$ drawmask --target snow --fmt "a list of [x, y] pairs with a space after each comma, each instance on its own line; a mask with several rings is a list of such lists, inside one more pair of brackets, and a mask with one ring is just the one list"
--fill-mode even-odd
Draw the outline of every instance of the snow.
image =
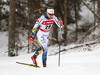
[[32, 74], [41, 75], [39, 74], [48, 75], [99, 75], [100, 73], [100, 49], [96, 49], [98, 50], [95, 50], [91, 52], [80, 52], [72, 53], [61, 55], [61, 62], [60, 64], [62, 65], [58, 66], [58, 55], [54, 56], [48, 56], [47, 65], [47, 67], [45, 68], [42, 67], [42, 53], [40, 56], [39, 55], [37, 59], [38, 65], [42, 68], [37, 68], [21, 65], [16, 63], [16, 61], [19, 61], [28, 63], [32, 63], [31, 59], [30, 58], [33, 54], [34, 53], [22, 55], [15, 57], [8, 57], [6, 56], [0, 57], [0, 74], [3, 75], [34, 75]]
[[[20, 55], [20, 56], [13, 57], [9, 57], [8, 58], [7, 53], [2, 53], [6, 51], [7, 51], [7, 40], [9, 40], [4, 37], [7, 36], [7, 32], [2, 33], [4, 34], [0, 33], [1, 34], [0, 41], [3, 41], [0, 44], [0, 74], [3, 75], [34, 75], [34, 74], [38, 75], [42, 74], [40, 75], [99, 75], [100, 73], [100, 45], [97, 45], [94, 49], [93, 51], [81, 52], [73, 52], [69, 53], [61, 54], [61, 59], [60, 66], [58, 66], [58, 55], [52, 56], [50, 56], [48, 55], [47, 64], [47, 67], [45, 68], [42, 67], [42, 54], [38, 56], [37, 60], [38, 64], [41, 68], [37, 68], [21, 65], [16, 63], [16, 61], [28, 63], [32, 63], [31, 58], [31, 57], [34, 53]], [[56, 49], [58, 49], [57, 45], [53, 46], [51, 46], [49, 47], [49, 51], [48, 53], [49, 55], [50, 50], [51, 52], [53, 48]], [[61, 49], [63, 48], [62, 46]], [[65, 46], [64, 48], [66, 48]]]
[[88, 9], [87, 8], [86, 6], [82, 6], [81, 10], [82, 8], [82, 12], [80, 12], [80, 14], [82, 17], [82, 21], [86, 23], [86, 22], [91, 23], [95, 22], [94, 21], [94, 16], [92, 12]]
[[[38, 64], [41, 68], [37, 68], [21, 65], [16, 63], [16, 61], [28, 63], [32, 63], [31, 58], [31, 57], [34, 53], [27, 54], [23, 52], [22, 55], [14, 57], [9, 57], [8, 58], [7, 53], [3, 53], [9, 48], [7, 48], [8, 42], [8, 32], [0, 32], [0, 75], [100, 75], [100, 70], [99, 72], [100, 68], [100, 45], [98, 45], [92, 50], [94, 51], [78, 52], [75, 50], [74, 51], [72, 50], [71, 52], [67, 52], [63, 54], [61, 52], [61, 59], [60, 57], [61, 63], [60, 61], [60, 66], [58, 66], [58, 57], [59, 57], [58, 55], [52, 56], [49, 55], [49, 54], [54, 52], [53, 49], [57, 50], [60, 48], [57, 45], [53, 46], [51, 46], [49, 47], [47, 63], [47, 67], [45, 68], [42, 67], [42, 54], [38, 56], [37, 60]], [[93, 15], [84, 5], [82, 8], [82, 12], [79, 13], [83, 16], [83, 18], [80, 22], [79, 20], [80, 25], [81, 25], [88, 21], [89, 22], [93, 22]], [[61, 47], [61, 51], [63, 49], [67, 49], [68, 47], [64, 46], [66, 47]], [[75, 46], [74, 43], [73, 45], [69, 45], [69, 47], [71, 47]], [[69, 29], [74, 29], [74, 27], [69, 27]], [[90, 19], [91, 17], [92, 19]]]

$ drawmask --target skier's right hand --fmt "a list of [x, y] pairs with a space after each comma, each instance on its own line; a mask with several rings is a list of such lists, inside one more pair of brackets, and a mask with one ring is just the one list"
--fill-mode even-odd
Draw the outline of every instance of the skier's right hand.
[[32, 36], [29, 40], [32, 45], [34, 38]]

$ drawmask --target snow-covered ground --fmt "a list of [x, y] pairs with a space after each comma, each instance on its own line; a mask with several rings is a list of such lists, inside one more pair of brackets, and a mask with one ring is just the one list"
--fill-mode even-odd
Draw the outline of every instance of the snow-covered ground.
[[16, 63], [16, 61], [19, 61], [28, 63], [32, 63], [31, 59], [30, 58], [33, 54], [34, 53], [22, 55], [15, 57], [10, 57], [4, 56], [0, 57], [0, 75], [35, 75], [33, 74], [38, 75], [100, 75], [100, 49], [98, 49], [93, 51], [87, 52], [77, 52], [61, 55], [61, 64], [59, 68], [58, 63], [58, 55], [54, 56], [48, 56], [47, 65], [47, 67], [45, 68], [42, 67], [42, 53], [40, 56], [39, 55], [37, 59], [38, 65], [42, 68], [37, 68], [21, 65]]
[[[13, 57], [9, 57], [8, 58], [7, 53], [2, 53], [6, 51], [7, 51], [7, 40], [5, 37], [5, 35], [9, 34], [6, 31], [5, 33], [1, 34], [0, 41], [2, 41], [2, 43], [0, 43], [0, 75], [100, 75], [100, 49], [99, 45], [97, 49], [97, 46], [93, 51], [83, 52], [73, 52], [69, 53], [61, 54], [61, 62], [59, 67], [58, 64], [58, 55], [53, 56], [49, 56], [48, 54], [47, 65], [47, 67], [45, 68], [42, 67], [42, 54], [38, 56], [37, 60], [38, 64], [41, 68], [37, 68], [21, 65], [16, 63], [16, 61], [18, 61], [28, 63], [32, 63], [31, 58], [30, 58], [33, 54], [34, 53], [20, 55], [20, 56]], [[49, 51], [53, 49], [57, 49], [57, 46], [51, 46], [50, 48], [49, 46]]]

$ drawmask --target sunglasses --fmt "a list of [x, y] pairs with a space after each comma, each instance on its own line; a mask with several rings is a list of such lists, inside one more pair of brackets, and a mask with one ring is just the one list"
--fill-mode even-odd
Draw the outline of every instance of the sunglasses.
[[48, 15], [53, 16], [55, 14], [50, 14]]

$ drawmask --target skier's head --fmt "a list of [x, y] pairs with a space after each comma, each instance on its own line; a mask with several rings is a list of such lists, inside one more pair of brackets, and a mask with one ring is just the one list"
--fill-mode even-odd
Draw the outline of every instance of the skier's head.
[[52, 7], [48, 7], [50, 8], [47, 8], [47, 16], [50, 18], [52, 18], [54, 14], [54, 9]]
[[47, 13], [50, 14], [54, 14], [54, 9], [52, 7], [48, 7], [50, 8], [47, 8]]

